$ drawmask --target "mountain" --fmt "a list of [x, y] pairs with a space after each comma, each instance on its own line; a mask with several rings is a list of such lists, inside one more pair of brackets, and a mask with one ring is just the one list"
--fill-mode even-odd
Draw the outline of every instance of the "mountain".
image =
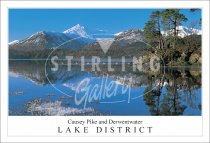
[[84, 47], [87, 43], [81, 40], [74, 40], [65, 34], [63, 33], [56, 32], [52, 32], [40, 31], [22, 40], [10, 42], [9, 45], [10, 48], [15, 49], [20, 49], [18, 48], [25, 49], [50, 49], [55, 48], [59, 46], [63, 48], [67, 48], [78, 49]]
[[93, 37], [88, 34], [87, 33], [85, 27], [80, 25], [81, 24], [78, 24], [64, 31], [63, 33], [68, 36], [72, 38], [75, 38], [80, 37], [90, 39], [95, 39]]
[[137, 30], [133, 29], [128, 30], [123, 32], [120, 32], [116, 34], [115, 35], [115, 42], [118, 42], [128, 44], [132, 44], [138, 42], [144, 42], [145, 40], [143, 30], [135, 29]]
[[[125, 55], [131, 55], [129, 56], [135, 55], [138, 53], [142, 53], [145, 49], [146, 45], [144, 35], [144, 31], [139, 29], [131, 29], [124, 31], [119, 32], [113, 35], [107, 34], [107, 30], [93, 30], [92, 32], [97, 34], [90, 35], [91, 31], [78, 24], [68, 29], [63, 32], [51, 32], [41, 31], [34, 34], [22, 40], [16, 40], [9, 43], [10, 53], [11, 57], [15, 56], [19, 58], [24, 57], [30, 58], [30, 56], [34, 54], [33, 50], [48, 49], [53, 49], [57, 47], [62, 48], [67, 48], [69, 52], [76, 55], [76, 56], [87, 55], [90, 57], [94, 55], [103, 56], [111, 55], [118, 57]], [[176, 29], [178, 29], [178, 34], [180, 37], [184, 37], [195, 34], [196, 35], [201, 35], [203, 31], [196, 29], [192, 28], [188, 28], [184, 26], [180, 26]], [[163, 35], [167, 36], [172, 30], [167, 32], [165, 31], [162, 32]], [[72, 52], [72, 50], [78, 52], [76, 53]], [[30, 52], [30, 55], [26, 52]], [[39, 51], [41, 54], [44, 53]], [[35, 57], [39, 57], [38, 55]]]
[[87, 45], [78, 52], [78, 57], [81, 56], [91, 57], [92, 55], [102, 57], [111, 56], [117, 58], [124, 56], [128, 57], [137, 56], [141, 55], [145, 49], [146, 45], [144, 41], [144, 37], [143, 32], [142, 30], [135, 29], [137, 30], [131, 29], [123, 32], [120, 32], [120, 34], [115, 34], [114, 38], [96, 38], [96, 41]]
[[78, 49], [82, 48], [91, 43], [97, 42], [98, 37], [103, 38], [114, 38], [114, 41], [115, 45], [118, 44], [117, 48], [118, 47], [124, 45], [132, 44], [138, 42], [142, 42], [144, 39], [143, 35], [143, 31], [139, 30], [129, 30], [122, 32], [121, 32], [117, 35], [113, 36], [113, 35], [106, 34], [106, 30], [93, 30], [92, 33], [97, 33], [90, 35], [91, 31], [86, 29], [85, 27], [78, 24], [68, 29], [63, 32], [49, 32], [43, 31], [37, 32], [26, 38], [22, 40], [16, 40], [9, 43], [9, 47], [13, 49], [20, 49], [24, 50], [37, 49], [52, 49], [58, 47], [65, 48]]
[[64, 31], [63, 33], [67, 35], [72, 38], [78, 38], [89, 43], [93, 42], [98, 38], [113, 38], [113, 35], [109, 34], [107, 30], [97, 29], [89, 29], [85, 27], [80, 25], [81, 24], [78, 24]]
[[95, 41], [95, 39], [87, 33], [85, 27], [78, 24], [68, 29], [63, 32], [49, 32], [43, 31], [37, 32], [26, 38], [22, 40], [16, 40], [9, 43], [9, 47], [15, 49], [19, 48], [24, 49], [50, 49], [55, 48], [59, 46], [63, 48], [79, 49], [90, 43]]
[[19, 40], [15, 40], [11, 42], [8, 44], [11, 45], [19, 42]]
[[[202, 35], [202, 30], [197, 29], [193, 28], [189, 28], [185, 26], [178, 26], [177, 28], [178, 36], [182, 38], [187, 37], [185, 36], [196, 35]], [[168, 31], [162, 31], [161, 33], [165, 36], [170, 35], [168, 34], [173, 32], [173, 30], [172, 30]]]
[[115, 33], [114, 36], [118, 36], [124, 32], [117, 32], [119, 33]]
[[185, 27], [186, 26], [179, 26], [178, 29], [178, 36], [183, 37], [181, 38], [191, 35], [202, 35], [202, 31], [198, 29]]

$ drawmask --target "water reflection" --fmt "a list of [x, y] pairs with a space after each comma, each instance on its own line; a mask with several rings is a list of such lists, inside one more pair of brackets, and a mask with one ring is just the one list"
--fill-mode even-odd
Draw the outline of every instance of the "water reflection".
[[[167, 69], [166, 74], [165, 74], [163, 79], [159, 80], [159, 84], [157, 85], [155, 89], [153, 89], [152, 82], [148, 85], [144, 93], [144, 99], [145, 103], [149, 106], [149, 109], [152, 115], [181, 115], [185, 114], [185, 109], [190, 108], [195, 110], [201, 110], [201, 95], [200, 91], [201, 85], [201, 74], [199, 70], [194, 68], [195, 69], [187, 69], [185, 68], [179, 69], [175, 68], [177, 69]], [[152, 81], [152, 77], [150, 77], [150, 81]], [[148, 91], [152, 91], [153, 92], [148, 92]]]
[[[82, 73], [80, 67], [76, 65], [72, 67], [71, 71], [67, 71], [65, 65], [61, 65], [58, 71], [52, 73], [48, 67], [47, 70], [47, 77], [45, 71], [45, 61], [9, 61], [9, 68], [10, 73], [9, 78], [9, 115], [46, 115], [50, 116], [61, 115], [59, 116], [68, 115], [201, 115], [201, 74], [200, 67], [180, 68], [166, 68], [164, 75], [162, 70], [156, 74], [149, 71], [137, 72], [133, 72], [130, 64], [126, 64], [126, 71], [122, 73], [121, 66], [117, 65], [113, 65], [114, 71], [108, 73], [106, 65], [100, 67], [102, 72], [92, 72], [91, 67], [87, 65]], [[102, 89], [105, 88], [102, 84], [103, 77], [106, 77], [108, 83], [114, 82], [117, 87], [116, 96], [101, 100], [92, 99], [92, 101], [87, 103], [86, 109], [83, 108], [83, 104], [79, 105], [75, 104], [75, 96], [78, 85], [85, 79], [89, 79], [91, 86], [98, 84]], [[86, 92], [81, 87], [79, 97]], [[119, 92], [125, 88], [129, 89], [129, 94], [127, 91], [123, 93]], [[128, 103], [128, 94], [131, 95]], [[52, 85], [56, 87], [59, 91], [52, 87]], [[99, 94], [99, 91], [94, 91]], [[35, 101], [42, 101], [36, 103]], [[122, 101], [120, 102], [114, 102], [116, 101]], [[67, 94], [71, 96], [66, 96]]]

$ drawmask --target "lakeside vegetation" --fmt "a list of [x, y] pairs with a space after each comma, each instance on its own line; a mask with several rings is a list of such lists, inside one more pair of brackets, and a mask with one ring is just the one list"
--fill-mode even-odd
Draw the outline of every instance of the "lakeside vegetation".
[[[146, 58], [151, 56], [151, 54], [155, 54], [159, 56], [164, 60], [165, 64], [166, 65], [170, 66], [191, 65], [201, 65], [201, 35], [197, 35], [197, 33], [195, 33], [194, 28], [198, 25], [196, 24], [201, 24], [201, 19], [199, 19], [197, 23], [195, 22], [190, 24], [188, 32], [192, 34], [188, 35], [183, 35], [183, 37], [179, 36], [179, 28], [183, 23], [184, 22], [188, 21], [187, 17], [183, 14], [181, 13], [181, 9], [165, 9], [167, 10], [159, 11], [155, 11], [151, 13], [150, 19], [145, 25], [144, 31], [144, 35], [147, 43], [148, 43], [147, 48], [148, 49], [146, 53], [145, 54]], [[191, 12], [195, 12], [199, 10], [200, 9], [190, 9]]]

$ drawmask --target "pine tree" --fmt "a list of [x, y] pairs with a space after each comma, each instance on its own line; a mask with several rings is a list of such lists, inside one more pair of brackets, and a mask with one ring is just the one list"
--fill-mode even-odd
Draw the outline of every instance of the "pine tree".
[[162, 36], [161, 31], [161, 15], [160, 11], [156, 11], [152, 13], [150, 19], [146, 24], [145, 28], [144, 29], [144, 34], [146, 39], [148, 43], [152, 46], [155, 44], [153, 43], [158, 43], [158, 48], [161, 49], [163, 48], [163, 44], [164, 45]]
[[173, 49], [175, 49], [176, 42], [178, 34], [178, 29], [177, 29], [182, 23], [183, 22], [187, 21], [187, 19], [184, 14], [182, 14], [180, 13], [180, 9], [167, 9], [163, 11], [162, 10], [161, 16], [162, 14], [162, 23], [164, 26], [164, 31], [165, 29], [168, 33], [169, 38], [170, 36], [170, 41], [172, 41]]
[[153, 20], [149, 20], [146, 24], [145, 28], [144, 29], [144, 35], [149, 47], [151, 48], [151, 46], [152, 48], [155, 41], [156, 37], [155, 25], [155, 21]]

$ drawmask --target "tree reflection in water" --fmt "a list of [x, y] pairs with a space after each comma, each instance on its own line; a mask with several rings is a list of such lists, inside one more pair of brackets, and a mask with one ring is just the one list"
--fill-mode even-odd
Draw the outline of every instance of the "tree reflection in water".
[[[149, 108], [151, 115], [172, 115], [170, 116], [177, 115], [183, 115], [184, 111], [189, 107], [195, 109], [199, 109], [201, 112], [201, 103], [197, 103], [197, 99], [198, 99], [200, 95], [197, 95], [197, 91], [201, 86], [201, 72], [197, 69], [166, 69], [166, 71], [165, 76], [161, 75], [154, 77], [152, 74], [148, 75], [148, 78], [150, 78], [150, 82], [145, 91], [144, 92], [144, 100], [146, 104]], [[154, 81], [155, 81], [159, 83], [154, 85]], [[153, 79], [155, 78], [159, 80], [157, 80]], [[163, 78], [160, 77], [163, 76]]]

